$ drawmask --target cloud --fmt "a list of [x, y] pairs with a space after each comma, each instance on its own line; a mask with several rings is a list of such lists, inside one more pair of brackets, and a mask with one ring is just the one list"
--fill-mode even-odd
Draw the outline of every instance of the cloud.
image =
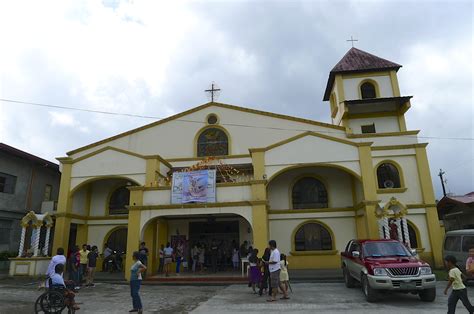
[[[356, 47], [404, 65], [399, 72], [399, 80], [403, 94], [413, 95], [412, 108], [406, 115], [409, 128], [423, 130], [420, 135], [430, 137], [474, 137], [472, 95], [472, 3], [468, 1], [409, 2], [389, 1], [264, 1], [260, 2], [238, 1], [229, 2], [147, 1], [19, 1], [0, 2], [0, 36], [6, 49], [0, 50], [0, 97], [5, 98], [90, 109], [164, 117], [207, 102], [204, 90], [213, 80], [223, 89], [219, 101], [228, 103], [329, 122], [329, 105], [321, 100], [329, 71], [351, 46], [345, 41], [352, 35], [358, 39]], [[39, 108], [0, 102], [0, 140], [50, 160], [70, 150], [155, 120]], [[419, 141], [429, 141], [429, 155], [434, 185], [438, 196], [442, 193], [436, 175], [438, 167], [445, 169], [450, 189], [458, 194], [474, 190], [473, 142], [425, 139]]]

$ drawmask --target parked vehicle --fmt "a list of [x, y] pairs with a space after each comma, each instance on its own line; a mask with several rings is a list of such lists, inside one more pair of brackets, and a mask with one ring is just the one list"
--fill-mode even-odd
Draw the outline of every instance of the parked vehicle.
[[407, 293], [418, 294], [422, 301], [433, 302], [436, 297], [436, 278], [428, 264], [420, 260], [400, 242], [395, 240], [352, 240], [347, 245], [345, 251], [341, 253], [341, 260], [345, 283], [346, 287], [351, 288], [355, 287], [356, 283], [360, 282], [364, 294], [368, 302], [375, 302], [382, 292], [395, 291]]
[[[469, 249], [474, 248], [474, 229], [466, 229], [464, 230], [460, 230], [450, 231], [446, 233], [444, 241], [443, 250], [443, 256], [449, 255], [453, 255], [457, 260], [459, 266], [464, 273], [466, 261], [468, 257], [468, 253]], [[468, 279], [473, 280], [474, 278], [470, 278]]]

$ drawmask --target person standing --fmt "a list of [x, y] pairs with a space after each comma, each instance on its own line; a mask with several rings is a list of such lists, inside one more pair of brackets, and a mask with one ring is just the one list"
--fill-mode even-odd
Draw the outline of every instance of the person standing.
[[[278, 288], [280, 287], [280, 274], [281, 270], [280, 263], [281, 258], [279, 250], [277, 249], [277, 245], [275, 240], [269, 240], [269, 247], [271, 251], [270, 257], [268, 262], [270, 275], [270, 286], [272, 290], [272, 297], [266, 301], [272, 302], [276, 301], [276, 296], [278, 292]], [[281, 299], [289, 299], [285, 291], [284, 290], [284, 295]]]
[[287, 259], [286, 261], [286, 256], [285, 254], [281, 254], [281, 258], [280, 265], [281, 269], [280, 276], [280, 287], [283, 287], [284, 289], [284, 294], [288, 295], [289, 283], [288, 264]]
[[66, 263], [66, 258], [64, 255], [64, 249], [60, 247], [61, 248], [58, 248], [55, 256], [53, 256], [48, 266], [46, 274], [48, 277], [52, 277], [55, 273], [55, 266], [59, 264], [61, 264], [65, 265]]
[[249, 274], [249, 281], [251, 286], [254, 293], [257, 294], [256, 287], [261, 281], [261, 271], [258, 256], [258, 249], [253, 249], [253, 252], [250, 254], [249, 259], [249, 267], [250, 265]]
[[211, 243], [210, 250], [211, 260], [211, 264], [212, 272], [216, 273], [217, 271], [217, 266], [218, 250], [218, 246], [214, 238]]
[[204, 270], [205, 258], [205, 252], [206, 250], [204, 244], [201, 244], [199, 248], [199, 252], [198, 263], [200, 268], [200, 272], [201, 274]]
[[108, 263], [111, 258], [113, 251], [111, 248], [110, 249], [107, 243], [104, 246], [103, 256], [102, 271], [104, 272], [108, 271]]
[[240, 247], [239, 254], [240, 252], [240, 258], [247, 258], [248, 256], [248, 242], [245, 240]]
[[[141, 242], [140, 244], [139, 251], [139, 259], [142, 263], [143, 265], [147, 266], [148, 257], [149, 251], [147, 247], [146, 249], [146, 244], [145, 242]], [[142, 277], [144, 277], [146, 276], [146, 272], [142, 272]]]
[[163, 273], [164, 263], [164, 247], [163, 243], [160, 247], [159, 252], [159, 264], [158, 273]]
[[259, 291], [259, 295], [261, 296], [265, 290], [265, 293], [268, 288], [269, 296], [271, 296], [271, 286], [269, 289], [269, 279], [270, 277], [269, 266], [268, 262], [270, 258], [271, 250], [267, 247], [265, 250], [263, 255], [261, 259], [262, 259], [263, 267], [263, 274]]
[[176, 247], [176, 254], [175, 252], [176, 260], [176, 275], [180, 276], [180, 271], [181, 263], [183, 259], [184, 248], [182, 243], [178, 243]]
[[168, 242], [166, 247], [164, 250], [164, 262], [165, 274], [167, 278], [169, 275], [170, 270], [170, 266], [172, 262], [173, 250], [171, 247], [170, 243]]
[[80, 273], [79, 282], [82, 283], [82, 281], [86, 279], [87, 271], [88, 255], [90, 252], [87, 247], [89, 246], [87, 244], [83, 244], [82, 246], [82, 250], [80, 252]]
[[448, 283], [444, 291], [444, 294], [447, 295], [449, 288], [452, 288], [452, 291], [448, 299], [448, 314], [454, 314], [456, 309], [457, 302], [460, 300], [468, 311], [470, 313], [474, 313], [474, 308], [471, 304], [468, 297], [466, 287], [463, 283], [462, 277], [462, 273], [456, 265], [457, 261], [454, 256], [449, 255], [445, 257], [445, 264], [448, 271], [448, 277], [449, 275]]
[[76, 244], [72, 249], [68, 259], [69, 280], [73, 281], [76, 289], [79, 289], [80, 283], [80, 257], [79, 248]]
[[143, 313], [143, 307], [139, 293], [140, 288], [142, 279], [142, 273], [146, 271], [146, 266], [139, 260], [140, 254], [139, 252], [135, 251], [132, 257], [134, 263], [131, 268], [130, 285], [131, 293], [133, 308], [128, 312], [134, 312]]
[[198, 263], [199, 255], [199, 251], [197, 243], [196, 243], [191, 250], [192, 263], [192, 272], [195, 273], [197, 264]]
[[95, 286], [93, 282], [94, 282], [95, 269], [96, 269], [98, 254], [98, 250], [97, 246], [93, 245], [91, 251], [88, 255], [88, 265], [86, 283], [86, 287], [91, 286], [91, 287]]
[[232, 258], [233, 268], [234, 271], [238, 271], [239, 267], [239, 252], [237, 248], [233, 248]]

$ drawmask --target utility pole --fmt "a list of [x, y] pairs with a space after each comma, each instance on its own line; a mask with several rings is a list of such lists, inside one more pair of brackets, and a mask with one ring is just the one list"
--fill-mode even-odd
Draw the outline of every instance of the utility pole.
[[446, 196], [445, 181], [443, 177], [443, 176], [445, 173], [441, 168], [438, 175], [440, 178], [441, 182], [443, 191], [443, 195]]

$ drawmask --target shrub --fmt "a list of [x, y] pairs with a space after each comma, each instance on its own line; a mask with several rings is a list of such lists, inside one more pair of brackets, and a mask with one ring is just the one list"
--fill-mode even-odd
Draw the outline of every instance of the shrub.
[[0, 252], [0, 261], [8, 261], [8, 259], [12, 257], [16, 257], [17, 256], [17, 252], [7, 251], [4, 251]]

